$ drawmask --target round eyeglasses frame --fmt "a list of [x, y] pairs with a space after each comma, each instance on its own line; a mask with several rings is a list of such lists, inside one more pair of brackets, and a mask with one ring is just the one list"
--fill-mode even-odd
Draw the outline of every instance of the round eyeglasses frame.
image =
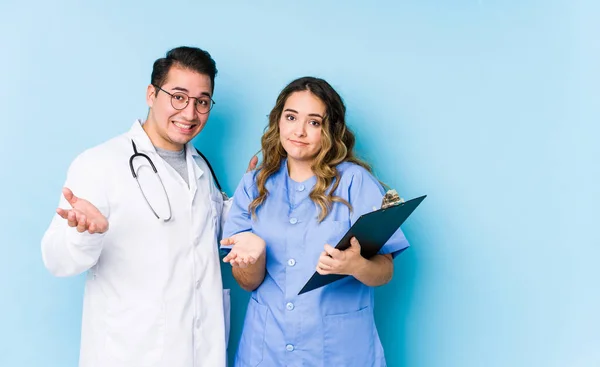
[[[201, 97], [190, 97], [185, 93], [181, 92], [171, 93], [167, 91], [156, 85], [153, 86], [161, 91], [162, 91], [171, 97], [170, 101], [173, 108], [177, 110], [181, 110], [185, 109], [188, 105], [190, 99], [194, 99], [197, 101], [194, 103], [195, 107], [195, 111], [201, 114], [206, 114], [210, 112], [216, 103], [211, 97], [207, 97], [211, 100], [210, 105], [206, 111], [203, 106], [199, 104]], [[186, 99], [182, 101], [176, 99], [178, 96]], [[182, 108], [175, 105], [180, 103], [184, 103]], [[199, 110], [202, 108], [203, 110]]]

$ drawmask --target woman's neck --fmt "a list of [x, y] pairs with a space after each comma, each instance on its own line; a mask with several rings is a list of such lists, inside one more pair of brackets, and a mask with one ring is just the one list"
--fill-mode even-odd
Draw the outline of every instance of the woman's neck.
[[297, 182], [302, 182], [314, 176], [314, 172], [312, 170], [310, 161], [299, 161], [288, 159], [287, 165], [288, 169], [288, 173], [291, 179]]

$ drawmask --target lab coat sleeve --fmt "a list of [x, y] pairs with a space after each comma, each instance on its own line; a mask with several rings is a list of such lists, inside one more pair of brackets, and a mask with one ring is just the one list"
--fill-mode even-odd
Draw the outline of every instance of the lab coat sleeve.
[[[353, 208], [350, 216], [352, 225], [362, 215], [380, 209], [382, 200], [385, 192], [382, 186], [375, 177], [362, 167], [355, 165], [347, 173], [351, 175], [351, 181], [349, 187], [349, 201]], [[409, 246], [409, 244], [402, 230], [398, 229], [386, 243], [379, 252], [379, 254], [391, 254], [395, 257]]]
[[[55, 214], [49, 227], [43, 237], [41, 245], [43, 262], [48, 270], [55, 276], [70, 276], [79, 274], [89, 269], [97, 263], [102, 250], [103, 241], [107, 232], [100, 234], [91, 234], [87, 232], [79, 233], [74, 227], [69, 227], [66, 220]], [[99, 209], [102, 214], [106, 216], [110, 224], [108, 201], [106, 197], [105, 180], [101, 176], [99, 163], [89, 158], [89, 152], [84, 152], [74, 160], [68, 171], [67, 178], [64, 186], [72, 190], [75, 196], [88, 200]], [[61, 193], [59, 208], [72, 208]]]
[[[238, 233], [252, 230], [252, 219], [248, 207], [251, 201], [255, 198], [257, 193], [254, 182], [255, 171], [252, 171], [245, 174], [238, 186], [231, 201], [230, 207], [228, 210], [227, 218], [223, 227], [223, 237], [226, 238]], [[232, 247], [221, 245], [221, 249], [227, 251]]]

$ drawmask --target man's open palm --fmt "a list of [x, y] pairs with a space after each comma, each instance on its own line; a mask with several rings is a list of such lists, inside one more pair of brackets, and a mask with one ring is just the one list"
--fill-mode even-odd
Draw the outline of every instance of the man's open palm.
[[75, 196], [71, 190], [65, 187], [63, 190], [63, 194], [66, 200], [71, 205], [72, 209], [66, 209], [58, 208], [56, 211], [62, 218], [67, 220], [70, 227], [76, 227], [78, 232], [82, 232], [87, 231], [91, 234], [96, 233], [105, 233], [108, 229], [108, 221], [104, 215], [92, 204], [86, 200]]

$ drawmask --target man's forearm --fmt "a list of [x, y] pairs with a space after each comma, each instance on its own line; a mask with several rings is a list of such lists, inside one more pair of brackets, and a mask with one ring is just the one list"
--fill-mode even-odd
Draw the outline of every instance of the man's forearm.
[[68, 227], [65, 220], [55, 215], [50, 226], [44, 234], [41, 245], [42, 257], [45, 266], [54, 276], [70, 276], [77, 275], [89, 269], [97, 262], [102, 250], [104, 234], [100, 234], [78, 233], [75, 228]]

